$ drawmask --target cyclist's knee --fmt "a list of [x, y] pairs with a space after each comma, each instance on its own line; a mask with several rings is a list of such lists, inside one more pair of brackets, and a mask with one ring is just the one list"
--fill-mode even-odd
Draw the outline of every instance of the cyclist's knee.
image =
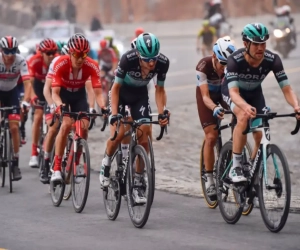
[[20, 133], [19, 132], [19, 125], [18, 121], [12, 121], [9, 123], [10, 131], [12, 135]]
[[72, 123], [70, 119], [70, 121], [68, 120], [64, 120], [62, 123], [61, 128], [60, 126], [60, 131], [63, 135], [67, 135], [70, 131], [72, 127]]
[[262, 132], [260, 131], [257, 131], [253, 132], [253, 137], [256, 143], [259, 144], [262, 138]]
[[208, 133], [207, 135], [206, 133], [205, 140], [205, 145], [206, 145], [211, 148], [213, 148], [215, 146], [218, 136], [217, 134], [213, 133]]

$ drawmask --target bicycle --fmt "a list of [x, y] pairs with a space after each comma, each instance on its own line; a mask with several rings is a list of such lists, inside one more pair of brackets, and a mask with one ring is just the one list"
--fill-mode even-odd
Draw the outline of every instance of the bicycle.
[[0, 119], [1, 123], [0, 130], [0, 171], [1, 183], [1, 187], [5, 187], [5, 176], [6, 168], [8, 168], [9, 184], [9, 188], [11, 194], [13, 190], [13, 188], [12, 182], [14, 181], [13, 176], [13, 154], [14, 156], [13, 150], [12, 137], [10, 132], [8, 116], [9, 116], [9, 111], [10, 111], [16, 108], [14, 107], [1, 107], [0, 110], [1, 115]]
[[[290, 173], [286, 158], [280, 148], [274, 144], [270, 144], [270, 130], [268, 122], [271, 119], [281, 117], [295, 117], [296, 113], [276, 115], [278, 114], [275, 112], [264, 114], [257, 114], [254, 120], [250, 119], [246, 128], [243, 134], [258, 130], [262, 131], [262, 136], [261, 143], [253, 163], [245, 169], [248, 163], [244, 157], [242, 163], [244, 175], [247, 179], [247, 182], [237, 183], [233, 183], [229, 177], [229, 173], [232, 163], [232, 141], [226, 142], [220, 151], [220, 155], [217, 167], [217, 194], [220, 211], [224, 220], [230, 224], [235, 224], [240, 218], [244, 207], [246, 203], [251, 204], [255, 195], [258, 196], [261, 215], [266, 226], [271, 232], [279, 232], [285, 225], [289, 212], [291, 193]], [[271, 200], [265, 204], [264, 199], [270, 198], [264, 194], [264, 186], [266, 191], [273, 190], [275, 194], [275, 198], [283, 198], [283, 200], [277, 209], [282, 209], [282, 217], [276, 221], [271, 221], [273, 218], [268, 218], [267, 209], [268, 205], [272, 209], [275, 201]], [[229, 191], [233, 191], [238, 198], [235, 202], [235, 210], [231, 215], [225, 208], [226, 202], [231, 200], [229, 195]], [[270, 185], [269, 179], [270, 175], [267, 169], [267, 159], [270, 157], [273, 161], [275, 173]], [[276, 154], [283, 168], [285, 186], [282, 182], [281, 177], [278, 167], [278, 161], [275, 157]], [[299, 131], [300, 123], [298, 120], [295, 130], [290, 133], [293, 135]], [[283, 196], [283, 188], [287, 192]], [[236, 202], [239, 202], [237, 207]]]
[[[217, 124], [214, 129], [219, 131], [218, 132], [218, 137], [216, 143], [214, 153], [215, 151], [215, 162], [213, 168], [213, 175], [214, 181], [216, 178], [216, 169], [218, 162], [218, 160], [222, 146], [223, 145], [222, 140], [221, 131], [228, 128], [231, 128], [231, 136], [230, 140], [232, 140], [232, 132], [236, 124], [236, 118], [231, 111], [227, 110], [224, 110], [224, 114], [233, 114], [231, 122], [221, 126], [221, 124], [222, 120], [218, 119]], [[209, 208], [214, 209], [218, 206], [217, 196], [211, 197], [208, 196], [206, 191], [206, 187], [205, 183], [207, 182], [206, 172], [205, 168], [203, 152], [204, 150], [205, 140], [204, 138], [200, 152], [200, 173], [201, 187], [204, 199], [206, 203]], [[252, 149], [249, 143], [247, 142], [245, 146], [245, 157], [249, 159], [252, 154]], [[253, 204], [250, 205], [245, 207], [243, 212], [242, 214], [246, 216], [250, 214], [251, 213], [253, 208]]]
[[39, 132], [38, 146], [37, 144], [38, 158], [38, 164], [37, 168], [39, 168], [39, 176], [45, 164], [44, 155], [44, 150], [43, 145], [44, 147], [44, 141], [48, 131], [48, 127], [46, 121], [46, 111], [48, 107], [47, 103], [46, 102], [43, 106], [43, 118], [39, 128], [40, 134]]
[[[149, 154], [150, 152], [150, 161], [146, 151], [143, 146], [138, 145], [138, 136], [136, 130], [138, 130], [141, 125], [146, 124], [159, 124], [159, 121], [147, 121], [143, 120], [137, 121], [127, 121], [123, 120], [122, 124], [131, 126], [130, 130], [125, 132], [123, 138], [130, 136], [131, 138], [127, 158], [123, 162], [122, 155], [121, 145], [119, 144], [117, 149], [111, 158], [112, 164], [110, 170], [110, 183], [108, 187], [103, 188], [103, 194], [104, 204], [107, 215], [110, 220], [115, 220], [118, 216], [121, 204], [121, 196], [127, 195], [127, 204], [130, 218], [134, 226], [141, 229], [147, 222], [154, 197], [154, 187], [155, 183], [154, 178], [155, 176], [154, 157], [152, 145], [150, 138], [148, 136], [148, 143], [150, 147]], [[144, 165], [144, 173], [145, 175], [142, 180], [143, 190], [147, 199], [146, 204], [138, 204], [134, 202], [132, 195], [132, 191], [134, 187], [134, 162], [138, 156], [139, 164]], [[138, 216], [135, 210], [136, 207], [140, 208], [145, 207], [144, 211], [142, 215]], [[111, 140], [115, 140], [118, 134], [120, 123], [120, 121], [118, 121], [115, 133]], [[155, 139], [161, 140], [166, 128], [162, 127], [159, 136]], [[112, 206], [108, 203], [111, 202]], [[167, 117], [165, 112], [165, 117]]]
[[[83, 112], [68, 112], [62, 110], [62, 113], [60, 117], [60, 123], [63, 116], [68, 115], [72, 117], [75, 121], [75, 131], [71, 131], [71, 135], [69, 135], [67, 143], [64, 154], [62, 158], [62, 174], [63, 182], [50, 182], [50, 190], [52, 202], [54, 206], [59, 207], [65, 195], [65, 188], [67, 184], [71, 184], [72, 201], [75, 212], [80, 213], [82, 212], [85, 206], [87, 199], [89, 190], [90, 174], [90, 157], [88, 145], [85, 139], [81, 138], [81, 119], [87, 116], [91, 117], [102, 116], [102, 114], [98, 114]], [[80, 185], [84, 184], [82, 199], [83, 200], [79, 201], [79, 197], [77, 196], [79, 191], [76, 189], [76, 185]], [[54, 115], [50, 125], [51, 127], [54, 123], [57, 115]], [[53, 173], [54, 160], [51, 163], [51, 170]], [[83, 163], [79, 164], [81, 156], [83, 156]]]

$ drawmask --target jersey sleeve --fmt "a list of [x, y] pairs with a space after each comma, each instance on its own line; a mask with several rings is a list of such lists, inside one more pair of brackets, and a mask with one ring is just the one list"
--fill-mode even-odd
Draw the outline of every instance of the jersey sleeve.
[[35, 57], [37, 56], [33, 56], [29, 58], [28, 63], [28, 68], [30, 77], [34, 77], [35, 75], [35, 73], [36, 69], [35, 69], [38, 62], [37, 58]]
[[232, 56], [230, 56], [229, 58], [228, 56], [226, 72], [224, 81], [225, 82], [223, 83], [228, 85], [228, 89], [236, 87], [239, 87], [238, 67], [237, 63], [236, 62]]
[[166, 56], [160, 55], [158, 61], [160, 64], [160, 70], [157, 75], [157, 85], [161, 87], [164, 87], [164, 84], [169, 67], [169, 60]]
[[99, 68], [98, 63], [97, 64], [94, 60], [92, 63], [96, 66], [94, 67], [90, 67], [91, 71], [90, 78], [86, 79], [88, 80], [92, 80], [91, 81], [93, 88], [100, 88], [102, 87], [100, 79], [100, 72]]
[[216, 35], [216, 29], [214, 27], [210, 27], [210, 30], [213, 35]]
[[197, 35], [198, 38], [202, 36], [203, 34], [203, 29], [201, 29], [198, 33], [198, 37]]
[[127, 56], [128, 55], [124, 54], [123, 55], [121, 58], [121, 59], [118, 64], [115, 80], [115, 83], [122, 84], [128, 71], [128, 63]]
[[60, 60], [58, 60], [54, 62], [53, 68], [52, 81], [52, 85], [50, 86], [55, 87], [61, 87], [62, 85], [62, 80], [63, 74], [62, 74], [64, 70], [64, 67], [63, 67], [58, 64], [60, 64]]
[[275, 55], [275, 58], [273, 64], [272, 70], [277, 81], [281, 89], [282, 88], [285, 86], [289, 85], [288, 79], [284, 69], [283, 66], [282, 62], [279, 56], [277, 55]]
[[207, 81], [207, 74], [205, 72], [206, 61], [203, 59], [201, 59], [197, 65], [196, 68], [197, 85], [198, 86], [206, 84], [208, 84]]
[[28, 65], [25, 59], [22, 59], [20, 62], [20, 72], [22, 79], [23, 82], [27, 80], [30, 80], [30, 75], [28, 67]]
[[55, 58], [54, 58], [51, 63], [48, 70], [46, 78], [48, 78], [52, 79], [53, 77], [54, 71], [53, 73], [54, 67], [54, 65], [58, 58], [59, 57]]

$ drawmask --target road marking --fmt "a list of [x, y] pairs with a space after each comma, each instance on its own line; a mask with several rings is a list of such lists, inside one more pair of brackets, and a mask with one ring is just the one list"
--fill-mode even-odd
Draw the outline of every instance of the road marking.
[[[183, 90], [194, 88], [196, 87], [196, 83], [195, 84], [183, 85], [171, 87], [166, 86], [166, 91], [169, 92]], [[195, 73], [196, 70], [180, 70], [182, 71], [172, 72], [169, 74], [167, 74], [167, 78], [171, 76], [172, 77], [179, 76], [183, 75], [182, 76], [191, 74]], [[287, 69], [284, 71], [288, 74], [297, 73], [295, 72], [300, 72], [300, 67], [298, 67], [294, 68]], [[274, 77], [273, 74], [270, 74], [265, 78]], [[196, 80], [194, 81], [196, 82]]]

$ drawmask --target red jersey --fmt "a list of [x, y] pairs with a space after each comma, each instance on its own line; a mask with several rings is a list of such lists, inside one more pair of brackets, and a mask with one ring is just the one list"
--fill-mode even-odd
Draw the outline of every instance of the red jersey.
[[101, 49], [98, 53], [98, 60], [100, 60], [106, 63], [113, 63], [118, 62], [118, 60], [117, 56], [115, 52], [112, 48], [108, 48], [104, 49]]
[[[49, 66], [47, 66], [44, 62], [43, 57], [41, 53], [37, 53], [37, 54], [31, 57], [28, 62], [30, 76], [35, 78], [43, 82], [44, 82], [48, 71]], [[57, 56], [56, 54], [55, 56]]]
[[61, 87], [65, 88], [70, 91], [74, 92], [81, 88], [85, 88], [85, 82], [90, 79], [92, 83], [93, 88], [101, 88], [100, 73], [99, 67], [97, 63], [92, 58], [87, 57], [84, 62], [81, 69], [79, 70], [78, 75], [76, 79], [74, 79], [72, 65], [71, 60], [69, 55], [65, 55], [59, 57], [54, 63], [53, 67], [52, 82], [52, 87]]

